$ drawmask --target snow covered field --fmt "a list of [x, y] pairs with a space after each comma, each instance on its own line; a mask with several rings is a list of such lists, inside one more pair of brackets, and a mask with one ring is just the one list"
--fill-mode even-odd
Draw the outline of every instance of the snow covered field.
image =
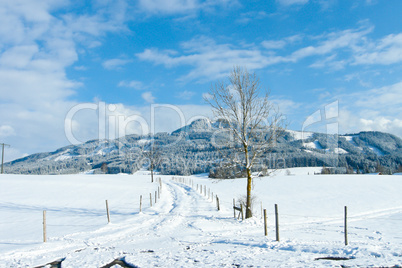
[[[316, 168], [299, 168], [279, 172], [271, 177], [256, 178], [254, 182], [255, 205], [253, 219], [242, 221], [233, 218], [233, 198], [239, 199], [245, 193], [246, 179], [219, 181], [208, 179], [206, 175], [183, 177], [187, 184], [172, 180], [172, 176], [161, 176], [163, 184], [160, 199], [150, 208], [150, 192], [153, 200], [159, 184], [150, 182], [150, 176], [145, 172], [129, 175], [78, 175], [46, 176], [0, 175], [0, 267], [36, 267], [65, 257], [61, 267], [102, 267], [121, 257], [133, 267], [304, 267], [338, 267], [342, 265], [349, 267], [389, 267], [402, 265], [402, 176], [352, 175], [313, 175]], [[197, 184], [204, 186], [219, 197], [221, 210], [217, 211], [216, 202], [197, 191]], [[348, 206], [348, 220], [349, 246], [344, 245], [343, 221], [344, 206]], [[280, 242], [275, 241], [274, 204], [279, 204]], [[263, 221], [261, 217], [261, 204], [268, 212], [268, 237], [264, 236]], [[42, 223], [42, 210], [47, 210], [47, 242], [43, 244]], [[350, 260], [314, 260], [323, 257], [344, 257]], [[111, 223], [107, 222], [105, 200], [109, 202]], [[139, 195], [143, 196], [142, 212], [139, 211]]]

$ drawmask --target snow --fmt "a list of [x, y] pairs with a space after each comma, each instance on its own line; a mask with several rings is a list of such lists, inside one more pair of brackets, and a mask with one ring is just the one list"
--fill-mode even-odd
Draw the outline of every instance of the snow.
[[334, 152], [338, 154], [347, 154], [348, 152], [342, 148], [334, 148]]
[[353, 139], [354, 137], [358, 137], [358, 135], [349, 135], [345, 136], [339, 136], [345, 138], [346, 140], [347, 141], [352, 145], [360, 150], [363, 150], [363, 148], [359, 147], [355, 141]]
[[318, 141], [314, 141], [314, 142], [303, 143], [303, 146], [307, 148], [315, 149], [319, 149], [321, 150], [323, 149], [319, 142]]
[[[345, 150], [341, 148], [337, 147], [332, 150], [328, 149], [323, 149], [323, 148], [320, 143], [316, 140], [316, 141], [305, 143], [303, 143], [303, 146], [306, 148], [314, 149], [323, 150], [328, 153], [331, 152], [338, 154], [345, 154], [349, 153]], [[310, 150], [305, 150], [306, 152], [311, 153], [313, 152]]]
[[352, 143], [354, 144], [353, 145], [357, 146], [355, 145], [357, 144], [353, 143], [353, 138], [356, 137], [358, 137], [358, 135], [349, 135], [345, 136], [339, 136], [345, 138], [347, 141]]
[[151, 142], [151, 140], [147, 139], [141, 139], [137, 141], [138, 144], [143, 145]]
[[384, 156], [384, 155], [383, 151], [376, 147], [371, 145], [367, 145], [371, 151], [372, 150], [376, 155], [380, 156]]
[[[368, 144], [367, 142], [363, 141], [361, 142], [364, 142], [367, 147], [377, 155], [380, 156], [384, 156], [384, 152], [378, 148], [374, 146]], [[359, 147], [353, 140], [354, 137], [359, 137], [356, 135], [353, 135], [349, 136], [340, 136], [344, 138], [354, 146], [361, 150], [363, 150], [363, 148]]]
[[292, 137], [296, 140], [302, 140], [307, 139], [312, 137], [314, 133], [312, 132], [301, 131], [285, 130], [294, 136]]
[[70, 159], [73, 157], [69, 154], [63, 154], [58, 156], [53, 160], [56, 161], [63, 161], [69, 159]]
[[[99, 267], [109, 264], [115, 259], [124, 257], [126, 262], [139, 267], [329, 267], [344, 265], [350, 267], [389, 267], [402, 264], [402, 199], [400, 193], [402, 186], [402, 176], [340, 175], [312, 175], [321, 167], [280, 170], [273, 176], [254, 179], [253, 192], [256, 198], [252, 219], [242, 221], [233, 218], [233, 198], [239, 199], [245, 193], [246, 179], [224, 180], [211, 180], [205, 174], [172, 180], [172, 176], [155, 175], [162, 178], [161, 198], [151, 208], [149, 204], [149, 193], [155, 194], [160, 183], [151, 183], [148, 170], [131, 175], [92, 175], [88, 174], [66, 175], [0, 175], [0, 267], [35, 267], [65, 257], [61, 267]], [[197, 185], [203, 185], [219, 197], [221, 210], [217, 210], [215, 200], [197, 192]], [[348, 206], [349, 246], [344, 246], [343, 219], [344, 206]], [[275, 241], [274, 222], [274, 204], [278, 204], [281, 242]], [[42, 210], [47, 210], [47, 222], [48, 242], [42, 243]], [[261, 204], [268, 212], [268, 237], [264, 236]], [[111, 216], [111, 223], [107, 223], [104, 200], [108, 200]], [[330, 256], [352, 258], [339, 261], [314, 259]], [[139, 198], [142, 194], [142, 212], [139, 211]]]

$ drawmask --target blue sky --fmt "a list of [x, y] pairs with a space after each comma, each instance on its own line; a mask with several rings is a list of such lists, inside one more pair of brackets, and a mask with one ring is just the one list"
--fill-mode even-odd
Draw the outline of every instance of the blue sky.
[[335, 133], [353, 133], [365, 130], [377, 130], [402, 136], [402, 21], [401, 16], [402, 0], [272, 0], [268, 1], [166, 0], [111, 1], [107, 0], [82, 1], [66, 0], [16, 0], [0, 2], [0, 141], [12, 145], [7, 150], [6, 159], [10, 160], [31, 153], [54, 150], [62, 146], [100, 137], [112, 138], [133, 133], [142, 134], [152, 131], [171, 131], [195, 119], [212, 115], [209, 108], [202, 99], [213, 83], [226, 77], [234, 66], [242, 66], [258, 75], [264, 88], [270, 90], [272, 99], [287, 117], [290, 129], [326, 131], [327, 121], [337, 125]]

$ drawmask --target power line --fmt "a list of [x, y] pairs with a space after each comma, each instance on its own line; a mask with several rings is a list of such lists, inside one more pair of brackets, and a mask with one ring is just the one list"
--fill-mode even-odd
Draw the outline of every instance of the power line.
[[9, 144], [1, 143], [0, 144], [1, 146], [2, 144], [2, 155], [1, 170], [1, 174], [5, 173], [4, 172], [3, 166], [4, 164], [4, 147], [6, 146], [10, 147], [10, 146]]

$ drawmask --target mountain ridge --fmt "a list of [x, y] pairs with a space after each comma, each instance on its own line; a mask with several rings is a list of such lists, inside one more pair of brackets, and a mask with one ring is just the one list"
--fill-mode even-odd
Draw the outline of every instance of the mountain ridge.
[[[227, 123], [221, 120], [215, 121], [200, 119], [170, 133], [158, 133], [153, 136], [149, 135], [142, 136], [136, 135], [130, 135], [113, 140], [91, 140], [78, 145], [68, 145], [51, 152], [37, 153], [6, 163], [5, 168], [5, 173], [40, 174], [67, 174], [92, 171], [98, 172], [103, 164], [108, 164], [108, 173], [132, 173], [149, 165], [149, 160], [144, 155], [152, 140], [158, 144], [160, 156], [165, 161], [157, 166], [161, 173], [178, 175], [211, 172], [222, 158], [222, 151], [214, 143], [218, 139], [226, 140], [225, 131]], [[394, 135], [376, 131], [364, 131], [357, 133], [338, 135], [332, 135], [321, 133], [286, 130], [279, 139], [276, 147], [262, 158], [257, 166], [267, 168], [272, 167], [272, 158], [283, 160], [285, 164], [278, 168], [310, 166], [327, 166], [371, 172], [379, 171], [380, 166], [385, 173], [391, 173], [397, 171], [402, 163], [402, 139]]]

